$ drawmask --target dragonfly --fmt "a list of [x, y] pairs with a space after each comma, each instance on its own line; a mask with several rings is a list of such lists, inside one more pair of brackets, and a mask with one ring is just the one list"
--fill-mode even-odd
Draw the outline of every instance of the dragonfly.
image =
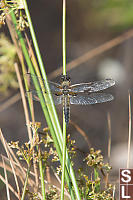
[[[115, 81], [112, 79], [108, 79], [97, 81], [92, 82], [75, 84], [71, 85], [71, 80], [69, 76], [68, 75], [64, 75], [60, 77], [60, 82], [58, 83], [50, 81], [48, 82], [54, 102], [57, 105], [62, 104], [63, 106], [63, 111], [65, 119], [67, 126], [70, 120], [70, 106], [71, 104], [80, 105], [88, 105], [93, 104], [102, 103], [110, 101], [114, 99], [114, 97], [110, 94], [99, 92], [111, 87], [115, 85]], [[35, 88], [33, 83], [33, 79], [42, 80], [45, 87], [45, 85], [44, 80], [41, 78], [35, 75], [33, 75], [29, 73], [28, 76], [30, 80], [30, 90], [26, 92], [31, 92], [33, 100], [39, 101], [38, 92]], [[40, 86], [42, 94], [43, 92]]]

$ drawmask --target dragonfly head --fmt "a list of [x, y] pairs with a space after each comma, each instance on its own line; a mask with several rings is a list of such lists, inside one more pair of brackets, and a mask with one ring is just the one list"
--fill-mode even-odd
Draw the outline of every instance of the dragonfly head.
[[68, 87], [71, 83], [71, 80], [69, 76], [67, 75], [62, 75], [60, 79], [60, 85], [61, 83], [64, 87], [64, 85], [68, 85]]

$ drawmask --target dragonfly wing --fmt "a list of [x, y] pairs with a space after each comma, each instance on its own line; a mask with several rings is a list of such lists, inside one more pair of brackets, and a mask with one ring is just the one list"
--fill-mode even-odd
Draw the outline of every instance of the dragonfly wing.
[[113, 100], [114, 98], [111, 94], [101, 93], [93, 93], [95, 94], [91, 94], [87, 96], [80, 96], [82, 95], [72, 96], [70, 98], [70, 103], [73, 104], [78, 104], [83, 105], [94, 104], [101, 103]]
[[50, 81], [48, 81], [49, 85], [50, 88], [53, 93], [60, 93], [61, 91], [61, 85], [57, 83]]
[[[28, 81], [29, 87], [34, 90], [36, 90], [34, 85], [34, 81], [36, 81], [40, 83], [42, 80], [42, 82], [44, 86], [44, 90], [45, 88], [45, 83], [44, 85], [45, 82], [42, 78], [32, 74], [28, 73], [26, 74], [25, 75], [25, 76]], [[57, 83], [51, 82], [53, 81], [48, 81], [49, 85], [50, 88], [52, 93], [57, 93], [61, 92], [61, 85]], [[40, 89], [42, 89], [41, 86]]]
[[58, 96], [53, 94], [52, 96], [55, 104], [56, 105], [62, 104], [63, 95], [62, 97], [62, 95]]
[[[39, 96], [39, 92], [35, 90], [31, 90], [26, 92], [26, 96], [27, 96], [31, 95], [33, 100], [38, 101], [40, 101]], [[63, 95], [59, 96], [52, 94], [53, 99], [55, 104], [58, 105], [62, 103], [62, 96]], [[46, 102], [46, 100], [44, 100], [47, 105], [49, 102], [50, 101]]]
[[77, 84], [70, 86], [72, 92], [78, 93], [79, 92], [95, 92], [103, 90], [108, 88], [114, 85], [115, 85], [115, 81], [111, 79], [108, 79], [104, 80], [98, 81], [86, 83]]

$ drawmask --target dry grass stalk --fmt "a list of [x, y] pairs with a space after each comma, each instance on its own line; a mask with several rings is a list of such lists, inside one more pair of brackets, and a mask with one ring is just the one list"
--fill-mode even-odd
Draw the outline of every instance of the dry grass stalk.
[[[32, 48], [29, 40], [25, 32], [25, 36], [29, 50], [28, 48], [28, 51], [31, 58], [31, 60], [33, 64], [34, 67], [35, 65], [37, 69], [38, 67], [37, 62]], [[34, 110], [33, 101], [31, 97], [32, 110], [32, 114], [31, 112], [32, 116], [32, 120], [34, 124], [35, 121], [35, 119]], [[32, 95], [32, 94], [31, 93], [31, 95]]]
[[17, 178], [15, 170], [15, 166], [13, 162], [13, 160], [10, 153], [9, 154], [8, 146], [5, 140], [1, 131], [0, 129], [0, 138], [3, 145], [5, 149], [7, 155], [9, 159], [12, 170], [14, 177], [17, 189], [18, 195], [20, 195], [20, 191]]
[[[26, 168], [24, 171], [24, 169], [21, 165], [19, 161], [16, 157], [12, 150], [7, 143], [4, 137], [3, 136], [1, 129], [0, 130], [0, 139], [4, 147], [8, 157], [9, 161], [12, 165], [11, 166], [13, 165], [12, 171], [13, 170], [15, 169], [15, 172], [16, 172], [18, 169], [18, 172], [20, 167], [20, 171], [19, 174], [21, 174], [21, 178], [23, 177], [24, 180], [26, 176], [25, 170], [26, 172], [27, 170]], [[28, 179], [28, 183], [32, 186], [34, 185], [34, 181], [30, 178]], [[13, 162], [12, 155], [13, 157], [16, 162], [15, 164], [14, 160]], [[15, 173], [14, 172], [14, 176], [17, 176], [15, 175], [17, 174]], [[17, 179], [16, 178], [16, 177], [15, 178], [15, 183]], [[18, 167], [13, 166], [16, 165]]]
[[108, 131], [108, 163], [110, 163], [111, 147], [111, 117], [109, 112], [107, 113], [107, 117]]
[[[111, 119], [110, 112], [107, 113], [107, 118], [108, 132], [108, 163], [110, 164], [111, 149]], [[107, 173], [105, 177], [105, 182], [106, 188], [108, 186], [109, 178], [109, 174]]]
[[[114, 47], [118, 45], [132, 37], [133, 37], [133, 29], [130, 30], [113, 39], [109, 41], [108, 41], [101, 45], [91, 50], [90, 50], [86, 53], [79, 57], [68, 63], [66, 69], [67, 67], [67, 71], [69, 71], [84, 63], [90, 59], [94, 58], [96, 56], [100, 55], [100, 54], [105, 52], [105, 51], [109, 50]], [[62, 66], [60, 67], [59, 68], [48, 75], [49, 79], [53, 79], [54, 78], [62, 73]]]
[[[3, 139], [7, 147], [10, 154], [13, 158], [15, 160], [12, 160], [12, 162], [16, 161], [17, 169], [19, 167], [21, 171], [21, 176], [23, 173], [23, 177], [27, 176], [26, 175], [25, 171], [24, 171], [22, 166], [16, 156], [13, 151], [10, 147], [6, 141], [4, 137], [3, 138]], [[2, 134], [2, 136], [3, 136], [3, 135]]]
[[26, 33], [25, 32], [25, 36], [27, 43], [29, 49], [28, 50], [29, 54], [31, 57], [32, 62], [34, 67], [37, 68], [39, 68], [37, 63], [36, 58], [34, 54], [34, 52], [32, 48], [31, 44], [28, 38]]
[[[15, 196], [19, 199], [19, 196], [14, 188], [8, 183], [8, 186], [9, 188]], [[2, 182], [6, 185], [6, 181], [0, 173], [0, 178]]]
[[8, 182], [7, 173], [5, 165], [5, 162], [3, 156], [2, 157], [3, 165], [5, 177], [6, 185], [5, 183], [6, 187], [7, 195], [7, 199], [10, 200], [10, 196]]
[[18, 44], [19, 44], [17, 40], [17, 36], [14, 28], [12, 23], [10, 15], [9, 14], [6, 18], [7, 25], [11, 36], [13, 42], [16, 48], [16, 49], [20, 62], [23, 60], [23, 55], [21, 49]]
[[128, 92], [129, 106], [129, 126], [128, 139], [128, 150], [127, 163], [127, 168], [129, 168], [130, 164], [130, 156], [131, 142], [131, 124], [132, 126], [131, 122], [132, 118], [131, 120], [131, 97], [130, 92]]
[[[24, 74], [26, 74], [26, 68], [25, 68], [23, 55], [17, 39], [16, 33], [13, 26], [11, 21], [11, 17], [9, 15], [7, 18], [7, 23], [11, 36], [12, 39], [16, 48], [19, 59], [22, 67], [23, 73]], [[23, 94], [24, 94], [24, 90], [22, 84], [21, 85], [22, 81], [21, 80], [20, 73], [18, 73], [19, 79], [21, 82], [20, 82], [21, 86], [22, 86], [20, 89], [23, 103], [24, 107], [24, 109], [26, 116], [26, 122], [28, 122], [27, 124], [29, 124], [29, 116], [28, 118], [27, 108], [26, 108], [27, 106], [25, 98]], [[32, 137], [31, 130], [29, 126], [27, 126], [29, 138], [30, 142], [32, 142]], [[33, 123], [35, 120], [34, 113], [33, 102], [31, 101], [32, 110], [32, 114], [31, 112]], [[36, 167], [37, 168], [35, 165], [35, 163], [33, 163], [34, 165], [34, 169], [36, 176], [36, 185], [38, 185], [38, 180], [37, 176], [38, 177], [37, 171]], [[35, 186], [34, 189], [36, 188]]]
[[0, 108], [0, 112], [2, 112], [17, 102], [21, 99], [20, 93], [18, 93], [14, 95], [7, 100], [2, 104], [1, 104]]
[[[17, 63], [15, 63], [15, 68], [19, 84], [20, 91], [22, 99], [24, 110], [26, 122], [27, 126], [28, 134], [30, 141], [31, 147], [32, 145], [32, 134], [30, 126], [29, 127], [30, 122], [29, 117], [27, 104], [25, 96], [25, 94], [21, 78], [19, 70]], [[38, 175], [37, 166], [36, 162], [33, 162], [35, 175], [36, 175], [35, 177], [36, 187], [34, 187], [35, 191], [36, 193], [37, 191], [37, 189], [39, 185], [38, 179]], [[32, 104], [32, 109], [34, 110], [33, 106]]]
[[46, 168], [46, 176], [49, 183], [51, 183], [51, 182], [50, 169], [48, 165]]
[[[13, 162], [14, 164], [15, 166], [16, 164], [16, 174], [18, 178], [19, 178], [23, 185], [24, 185], [24, 180], [22, 176], [22, 173], [19, 168], [17, 164], [18, 163]], [[12, 172], [12, 170], [10, 166], [8, 166], [10, 165], [5, 163], [6, 170], [10, 172], [11, 174]], [[5, 161], [8, 163], [10, 162], [8, 158], [2, 155]], [[0, 167], [3, 168], [3, 164], [4, 163], [0, 162]]]
[[35, 186], [36, 184], [35, 188], [35, 192], [37, 192], [39, 187], [39, 180], [38, 176], [39, 178], [38, 171], [37, 162], [33, 160], [34, 171], [35, 177]]
[[25, 117], [27, 126], [28, 134], [31, 145], [32, 145], [32, 134], [31, 129], [29, 125], [30, 123], [28, 111], [28, 107], [27, 106], [25, 94], [21, 78], [19, 70], [17, 63], [14, 64], [15, 68], [17, 77], [19, 85], [21, 95], [24, 109]]
[[87, 143], [89, 148], [91, 148], [91, 145], [87, 135], [77, 124], [72, 121], [70, 121], [70, 125], [71, 123], [75, 128], [83, 137]]
[[[22, 167], [19, 162], [17, 158], [15, 159], [17, 159], [17, 163], [13, 161], [13, 160], [10, 153], [9, 148], [11, 151], [11, 149], [4, 138], [1, 129], [0, 132], [0, 139], [4, 147], [7, 154], [8, 158], [7, 158], [3, 156], [5, 160], [6, 160], [10, 163], [11, 167], [11, 169], [7, 164], [5, 167], [6, 169], [12, 173], [13, 173], [15, 180], [16, 185], [18, 193], [18, 196], [20, 196], [19, 183], [18, 185], [17, 176], [18, 176], [23, 184], [24, 184], [24, 180], [26, 176], [26, 173], [24, 173], [28, 170], [26, 168], [22, 168]], [[33, 187], [35, 185], [34, 181], [30, 178], [28, 180], [29, 185]], [[3, 182], [4, 180], [1, 176], [0, 178]], [[15, 189], [11, 188], [12, 191]], [[3, 168], [2, 164], [1, 165]], [[35, 177], [35, 174], [34, 175]]]

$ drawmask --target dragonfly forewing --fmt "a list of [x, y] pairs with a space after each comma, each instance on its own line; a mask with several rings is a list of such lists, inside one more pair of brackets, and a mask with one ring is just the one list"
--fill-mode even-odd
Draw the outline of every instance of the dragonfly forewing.
[[93, 104], [102, 103], [113, 100], [114, 98], [111, 94], [101, 93], [93, 93], [95, 94], [91, 94], [87, 96], [80, 96], [82, 95], [72, 96], [70, 98], [70, 104], [75, 104], [84, 105]]
[[[29, 86], [31, 90], [36, 90], [34, 85], [34, 81], [37, 81], [39, 84], [40, 89], [42, 90], [41, 83], [43, 83], [44, 90], [46, 91], [45, 84], [44, 80], [42, 78], [35, 75], [33, 75], [29, 73], [28, 72], [25, 76], [28, 81]], [[49, 85], [50, 88], [52, 93], [56, 94], [61, 93], [61, 85], [57, 83], [50, 81], [48, 81]]]
[[115, 81], [111, 79], [107, 79], [105, 80], [92, 82], [86, 83], [75, 84], [71, 86], [70, 87], [72, 92], [76, 93], [81, 92], [96, 92], [101, 91], [110, 87], [114, 85], [115, 85]]
[[[39, 96], [39, 91], [33, 90], [28, 91], [26, 92], [26, 96], [28, 96], [30, 94], [33, 100], [38, 101], [40, 101]], [[62, 95], [60, 96], [58, 96], [54, 94], [52, 94], [53, 99], [55, 104], [57, 105], [62, 104]], [[49, 104], [51, 102], [48, 100], [44, 100], [45, 102], [45, 104]]]

